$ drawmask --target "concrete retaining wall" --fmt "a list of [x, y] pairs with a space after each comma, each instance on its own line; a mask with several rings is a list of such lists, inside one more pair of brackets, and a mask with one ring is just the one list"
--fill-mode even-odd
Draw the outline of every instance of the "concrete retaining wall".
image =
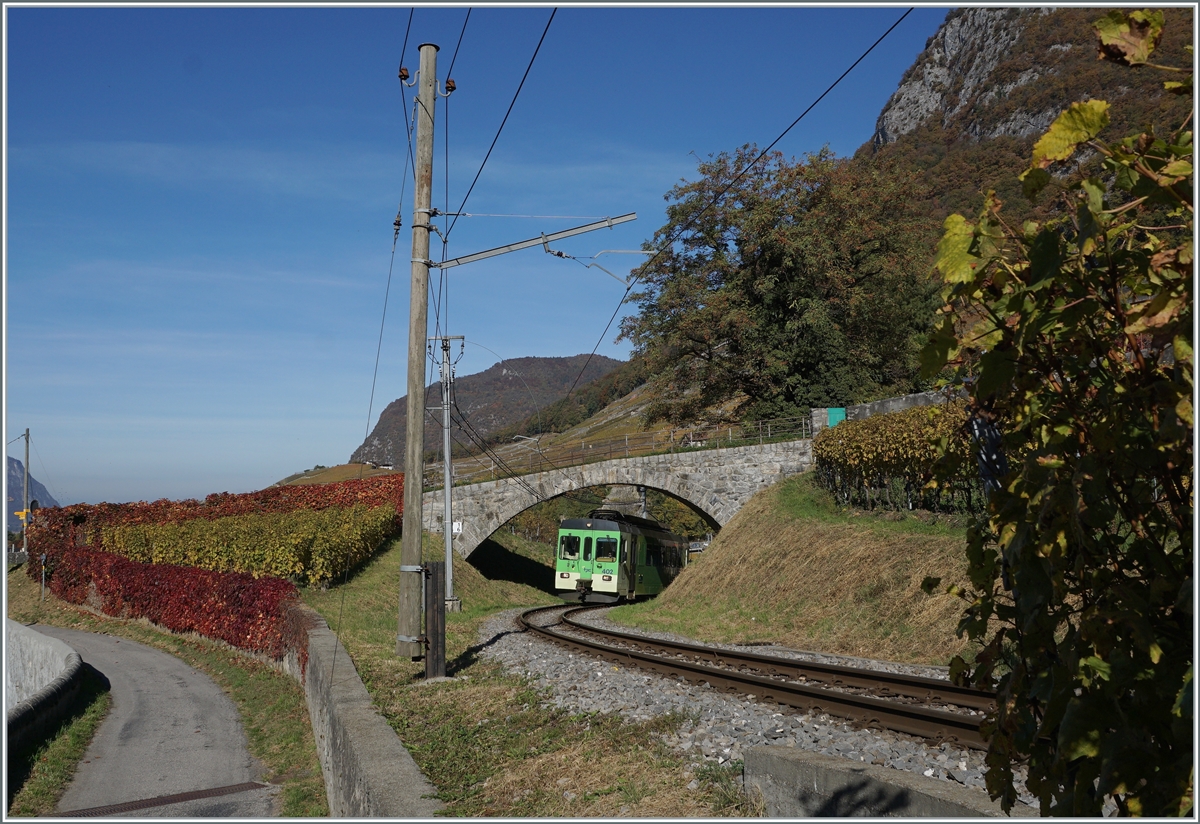
[[[767, 816], [791, 818], [864, 816], [875, 817], [933, 817], [949, 819], [1006, 816], [999, 804], [990, 800], [985, 792], [897, 769], [852, 762], [845, 758], [824, 755], [788, 747], [768, 746], [747, 749], [744, 759], [745, 790], [761, 795]], [[1038, 817], [1038, 810], [1018, 804], [1009, 815], [1016, 817]]]
[[[324, 777], [331, 817], [429, 818], [444, 805], [433, 796], [437, 790], [424, 776], [391, 727], [375, 708], [348, 654], [320, 616], [305, 607], [315, 625], [308, 633], [309, 655], [303, 678], [308, 709]], [[286, 669], [300, 681], [297, 658], [293, 655], [288, 658]]]
[[10, 753], [41, 743], [64, 716], [70, 712], [80, 689], [82, 669], [82, 661], [78, 653], [62, 641], [46, 636], [6, 617], [6, 678], [5, 687], [7, 711], [6, 718], [7, 745]]

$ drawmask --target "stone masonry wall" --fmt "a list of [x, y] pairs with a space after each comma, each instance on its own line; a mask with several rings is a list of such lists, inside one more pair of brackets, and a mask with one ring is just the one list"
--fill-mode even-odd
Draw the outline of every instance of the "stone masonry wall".
[[[520, 479], [538, 492], [536, 496], [517, 480], [510, 478], [457, 487], [453, 491], [453, 519], [462, 524], [462, 532], [453, 536], [452, 546], [461, 557], [467, 557], [493, 532], [516, 515], [539, 502], [576, 489], [602, 485], [626, 484], [660, 490], [688, 503], [706, 515], [712, 526], [723, 526], [758, 491], [786, 477], [805, 471], [811, 466], [811, 440], [800, 440], [780, 443], [625, 458], [525, 475]], [[439, 489], [423, 495], [423, 509], [427, 530], [442, 532], [443, 492]]]

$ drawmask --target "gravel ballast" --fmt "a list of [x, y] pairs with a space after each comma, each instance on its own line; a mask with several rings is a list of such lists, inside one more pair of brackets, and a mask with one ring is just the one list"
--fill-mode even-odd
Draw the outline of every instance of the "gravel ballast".
[[[547, 704], [576, 712], [618, 713], [627, 720], [638, 722], [673, 713], [684, 718], [677, 731], [662, 735], [663, 742], [691, 757], [695, 766], [741, 760], [745, 748], [766, 745], [785, 746], [913, 772], [984, 791], [984, 753], [950, 744], [934, 744], [900, 733], [854, 728], [849, 722], [821, 713], [809, 713], [712, 688], [707, 684], [694, 684], [634, 668], [623, 668], [521, 632], [515, 620], [521, 609], [495, 615], [481, 627], [481, 642], [486, 643], [483, 653], [550, 692]], [[816, 659], [830, 663], [910, 673], [927, 677], [946, 678], [946, 668], [908, 665], [769, 647], [771, 654]], [[609, 622], [593, 612], [584, 619], [590, 624], [653, 637], [687, 641], [679, 636], [635, 630]], [[1036, 806], [1036, 799], [1022, 791], [1020, 800]]]

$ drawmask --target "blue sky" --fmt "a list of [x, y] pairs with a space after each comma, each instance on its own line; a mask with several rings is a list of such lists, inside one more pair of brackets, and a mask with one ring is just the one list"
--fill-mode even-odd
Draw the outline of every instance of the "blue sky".
[[[6, 8], [5, 440], [31, 429], [35, 449], [31, 470], [61, 503], [191, 497], [261, 488], [301, 468], [344, 463], [365, 435], [397, 206], [404, 206], [370, 423], [405, 389], [412, 182], [405, 178], [406, 115], [395, 70], [401, 62], [416, 72], [418, 43], [438, 43], [439, 77], [446, 76], [468, 9], [417, 7], [402, 60], [410, 8]], [[905, 7], [563, 8], [558, 11], [514, 109], [464, 210], [481, 214], [568, 216], [563, 218], [463, 217], [450, 235], [449, 258], [628, 212], [639, 220], [556, 244], [575, 256], [640, 247], [666, 219], [663, 196], [680, 178], [694, 178], [697, 159], [753, 141], [765, 147], [903, 13]], [[616, 280], [536, 248], [449, 270], [443, 332], [468, 338], [459, 375], [481, 372], [501, 358], [590, 353], [624, 292]], [[458, 91], [437, 112], [434, 203], [456, 210], [487, 151], [550, 15], [551, 7], [499, 8], [472, 9], [452, 73]], [[777, 146], [789, 156], [829, 148], [845, 156], [869, 139], [882, 106], [945, 16], [946, 8], [919, 7]], [[613, 327], [600, 343], [599, 354], [627, 358]], [[624, 277], [636, 257], [608, 255], [598, 261]], [[23, 458], [19, 440], [7, 452]]]

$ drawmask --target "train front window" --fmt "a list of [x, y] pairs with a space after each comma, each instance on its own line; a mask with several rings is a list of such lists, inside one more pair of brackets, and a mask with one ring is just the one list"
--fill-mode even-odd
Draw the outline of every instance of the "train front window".
[[560, 559], [565, 560], [578, 560], [579, 556], [580, 540], [578, 536], [563, 535], [561, 539], [560, 548]]
[[592, 560], [592, 538], [587, 536], [584, 540], [583, 555], [583, 559], [586, 563]]
[[616, 562], [617, 542], [616, 538], [610, 537], [598, 537], [596, 540], [596, 556], [595, 560], [598, 562]]

